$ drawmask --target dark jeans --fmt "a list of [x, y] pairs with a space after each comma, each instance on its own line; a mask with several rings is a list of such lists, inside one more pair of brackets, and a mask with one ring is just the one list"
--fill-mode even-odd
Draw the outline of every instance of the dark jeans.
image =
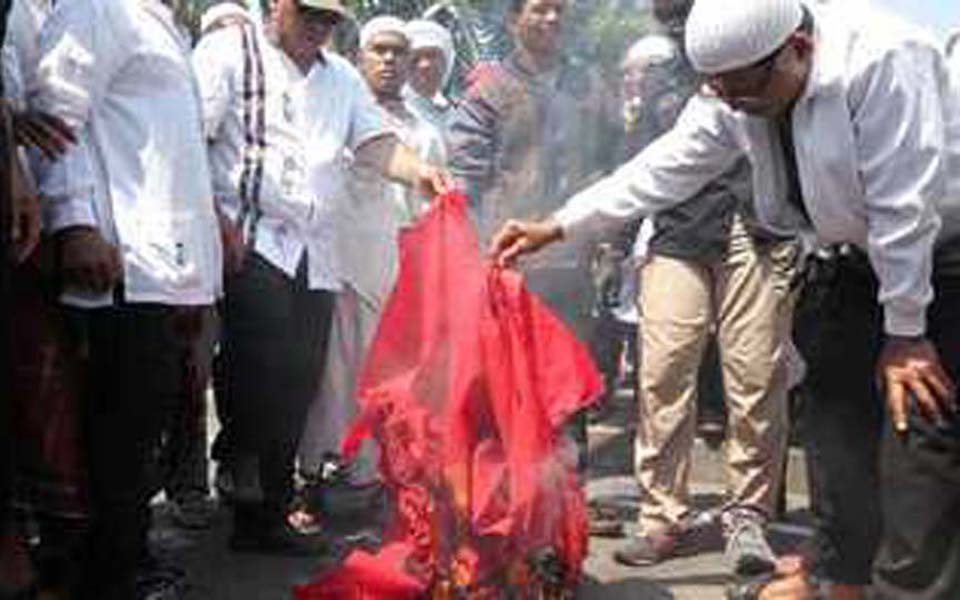
[[206, 309], [127, 304], [102, 309], [70, 311], [74, 329], [86, 348], [86, 382], [82, 407], [84, 448], [87, 460], [91, 524], [79, 598], [94, 600], [130, 600], [135, 598], [135, 578], [138, 563], [146, 551], [145, 539], [150, 523], [148, 503], [154, 487], [150, 474], [156, 472], [157, 450], [164, 424], [183, 398], [182, 388], [195, 322]]
[[[883, 343], [882, 312], [876, 301], [877, 283], [864, 256], [857, 253], [840, 258], [823, 268], [819, 277], [807, 290], [804, 302], [816, 302], [820, 321], [803, 346], [809, 363], [808, 396], [804, 412], [807, 452], [813, 482], [819, 565], [827, 577], [839, 583], [868, 584], [873, 573], [877, 584], [891, 598], [960, 598], [958, 534], [960, 530], [960, 439], [957, 428], [939, 431], [915, 419], [908, 440], [899, 440], [885, 425], [885, 401], [875, 385], [874, 368]], [[960, 278], [935, 276], [937, 297], [928, 314], [929, 335], [954, 378], [960, 373]], [[928, 590], [914, 597], [908, 590]], [[874, 570], [874, 559], [881, 548]]]
[[[237, 457], [257, 458], [266, 519], [282, 516], [291, 500], [294, 460], [308, 408], [316, 393], [324, 360], [334, 298], [334, 293], [308, 290], [305, 263], [293, 280], [255, 254], [250, 254], [242, 272], [228, 282], [224, 315], [223, 364], [232, 435]], [[237, 525], [245, 527], [255, 525], [238, 521]]]

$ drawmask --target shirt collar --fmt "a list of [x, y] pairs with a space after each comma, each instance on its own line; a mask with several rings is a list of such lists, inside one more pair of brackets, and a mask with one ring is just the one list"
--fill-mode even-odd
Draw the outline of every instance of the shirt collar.
[[814, 46], [810, 70], [805, 89], [797, 104], [803, 104], [820, 95], [827, 94], [832, 90], [840, 89], [844, 77], [846, 53], [843, 47], [847, 38], [843, 31], [838, 28], [832, 28], [832, 20], [837, 18], [823, 14], [822, 10], [813, 11], [814, 23]]
[[[288, 60], [293, 62], [280, 45], [277, 35], [273, 27], [268, 27], [266, 30], [266, 37], [270, 44]], [[327, 66], [328, 60], [323, 49], [322, 48], [317, 51], [316, 58], [316, 63], [323, 67]]]

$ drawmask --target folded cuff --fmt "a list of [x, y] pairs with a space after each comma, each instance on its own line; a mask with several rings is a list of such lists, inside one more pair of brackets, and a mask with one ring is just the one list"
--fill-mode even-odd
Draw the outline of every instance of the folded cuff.
[[900, 308], [889, 305], [884, 306], [885, 320], [885, 332], [890, 335], [908, 337], [914, 337], [926, 335], [926, 307], [906, 308]]

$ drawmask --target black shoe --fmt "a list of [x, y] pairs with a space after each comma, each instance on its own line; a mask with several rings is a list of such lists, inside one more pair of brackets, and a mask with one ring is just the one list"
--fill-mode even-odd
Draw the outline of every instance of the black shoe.
[[136, 579], [136, 592], [138, 600], [180, 600], [185, 597], [188, 589], [186, 571], [178, 565], [166, 560], [162, 560], [149, 556], [139, 567]]
[[620, 514], [616, 508], [603, 506], [595, 503], [588, 504], [588, 532], [591, 537], [620, 538], [624, 536], [624, 525]]

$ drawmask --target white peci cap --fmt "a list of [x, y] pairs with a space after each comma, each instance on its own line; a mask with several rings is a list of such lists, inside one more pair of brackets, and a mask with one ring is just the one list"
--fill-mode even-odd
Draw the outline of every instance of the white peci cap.
[[654, 65], [668, 63], [676, 59], [681, 54], [677, 43], [667, 36], [654, 34], [642, 37], [628, 49], [623, 60], [623, 65]]
[[426, 48], [437, 48], [442, 52], [445, 62], [445, 71], [444, 82], [448, 79], [453, 70], [455, 59], [455, 51], [453, 37], [449, 30], [435, 21], [422, 19], [416, 19], [407, 23], [406, 32], [411, 44], [411, 50], [415, 51]]
[[372, 18], [361, 28], [359, 36], [360, 38], [360, 47], [365, 48], [372, 38], [383, 33], [397, 33], [409, 42], [409, 38], [406, 31], [406, 23], [401, 19], [391, 16], [384, 15]]
[[803, 10], [801, 0], [737, 0], [733, 2], [722, 0], [696, 0], [689, 16], [686, 26], [686, 48], [690, 61], [696, 70], [707, 75], [722, 73], [746, 67], [763, 59], [776, 51], [803, 22]]

